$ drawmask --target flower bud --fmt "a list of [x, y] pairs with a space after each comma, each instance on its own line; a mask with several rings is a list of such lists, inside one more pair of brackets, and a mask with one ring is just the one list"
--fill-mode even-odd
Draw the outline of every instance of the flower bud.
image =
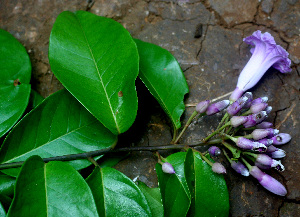
[[207, 116], [208, 115], [212, 115], [217, 113], [221, 111], [227, 107], [229, 105], [230, 101], [228, 100], [224, 100], [220, 101], [216, 103], [209, 105], [206, 111]]
[[260, 164], [272, 167], [278, 170], [279, 171], [284, 171], [285, 168], [284, 167], [281, 163], [282, 162], [273, 159], [267, 155], [265, 154], [258, 154], [256, 158], [256, 162]]
[[246, 96], [243, 96], [241, 97], [231, 104], [227, 109], [227, 113], [231, 116], [235, 115], [236, 114], [243, 108], [246, 103], [248, 99]]
[[246, 122], [243, 124], [245, 128], [249, 128], [252, 127], [261, 122], [267, 118], [267, 113], [265, 111], [261, 111], [261, 112], [247, 116], [247, 122]]
[[[279, 130], [270, 128], [266, 128], [268, 129], [256, 129], [250, 134], [252, 135], [254, 140], [258, 140], [264, 138], [268, 136], [273, 136], [278, 134], [279, 132]], [[274, 144], [274, 139], [273, 142]]]
[[233, 116], [230, 120], [231, 124], [233, 127], [237, 127], [245, 123], [246, 121], [247, 123], [247, 118], [248, 120], [247, 116]]
[[268, 97], [260, 97], [262, 98], [257, 98], [252, 101], [251, 105], [254, 105], [260, 103], [266, 103], [268, 101]]
[[267, 147], [266, 153], [268, 154], [274, 152], [278, 150], [278, 148], [274, 147], [276, 146], [271, 145]]
[[286, 152], [285, 151], [281, 149], [277, 149], [276, 151], [269, 153], [267, 153], [270, 157], [278, 159], [278, 158], [282, 158], [286, 156]]
[[247, 168], [242, 163], [238, 161], [239, 162], [231, 161], [231, 167], [238, 173], [244, 176], [249, 176], [249, 172]]
[[265, 139], [261, 139], [256, 142], [258, 142], [263, 144], [267, 147], [268, 147], [273, 144], [273, 140], [271, 139], [263, 138]]
[[273, 144], [276, 145], [281, 145], [286, 143], [290, 141], [291, 140], [291, 136], [289, 134], [285, 133], [279, 133], [279, 134], [271, 138], [273, 140]]
[[173, 167], [170, 163], [166, 162], [162, 164], [162, 170], [164, 173], [173, 174], [175, 173], [175, 171]]
[[252, 105], [250, 108], [251, 113], [252, 113], [254, 114], [264, 110], [269, 105], [266, 103], [259, 103]]
[[267, 114], [267, 115], [271, 113], [272, 109], [272, 106], [267, 106], [265, 110]]
[[265, 152], [267, 149], [268, 148], [264, 145], [258, 142], [255, 142], [250, 140], [243, 137], [239, 137], [236, 142], [236, 145], [241, 148], [243, 149], [257, 151], [261, 152]]
[[215, 146], [211, 146], [208, 150], [209, 154], [212, 156], [216, 156], [221, 154], [221, 150], [217, 147]]
[[287, 190], [286, 189], [282, 184], [272, 177], [261, 171], [257, 166], [253, 166], [249, 171], [252, 176], [258, 180], [261, 185], [269, 191], [277, 195], [284, 196], [287, 194]]
[[217, 162], [213, 164], [212, 167], [212, 171], [219, 174], [225, 174], [226, 172], [226, 168], [220, 163]]
[[272, 128], [273, 126], [274, 125], [270, 122], [262, 122], [258, 124], [257, 123], [256, 128], [261, 129]]
[[201, 114], [202, 113], [204, 113], [207, 109], [210, 103], [210, 100], [204, 100], [206, 101], [199, 102], [196, 107], [196, 111]]
[[244, 108], [248, 109], [249, 108], [250, 108], [252, 100], [253, 100], [253, 96], [251, 92], [246, 92], [243, 96], [247, 97], [248, 99], [244, 106]]

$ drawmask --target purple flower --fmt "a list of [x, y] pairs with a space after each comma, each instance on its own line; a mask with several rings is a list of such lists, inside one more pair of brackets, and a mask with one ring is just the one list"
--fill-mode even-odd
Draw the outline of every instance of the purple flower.
[[269, 166], [278, 170], [279, 171], [284, 171], [285, 168], [284, 167], [281, 163], [280, 161], [272, 159], [271, 157], [265, 154], [258, 154], [256, 158], [256, 162], [263, 165]]
[[251, 105], [253, 105], [261, 103], [266, 103], [268, 101], [268, 97], [262, 97], [254, 99], [251, 103]]
[[274, 125], [270, 122], [261, 122], [261, 123], [256, 125], [256, 128], [261, 129], [272, 128], [273, 126]]
[[247, 102], [248, 101], [248, 97], [244, 96], [243, 96], [239, 98], [234, 102], [227, 108], [227, 113], [231, 116], [232, 116], [238, 113], [244, 106]]
[[221, 150], [217, 147], [215, 146], [211, 146], [208, 150], [209, 154], [212, 156], [216, 156], [221, 154]]
[[166, 162], [162, 164], [162, 169], [164, 173], [173, 174], [175, 173], [175, 171], [173, 167], [170, 163]]
[[257, 113], [264, 110], [269, 105], [266, 103], [257, 103], [259, 104], [255, 104], [250, 107], [251, 114], [252, 113]]
[[278, 134], [279, 132], [279, 130], [270, 128], [266, 128], [268, 129], [256, 129], [250, 134], [252, 135], [254, 140], [259, 140], [268, 136], [272, 136], [271, 137]]
[[258, 142], [255, 142], [250, 140], [243, 137], [239, 137], [236, 142], [236, 145], [241, 148], [243, 149], [257, 151], [261, 152], [265, 152], [267, 149], [267, 147], [265, 145]]
[[286, 143], [290, 141], [291, 140], [291, 136], [289, 134], [285, 133], [279, 133], [279, 134], [271, 138], [273, 140], [273, 144], [276, 145], [281, 145]]
[[272, 109], [272, 106], [267, 106], [265, 110], [267, 114], [267, 115], [271, 113]]
[[270, 153], [267, 153], [270, 157], [278, 159], [278, 158], [282, 158], [286, 156], [286, 152], [285, 151], [281, 149], [277, 149], [277, 150]]
[[256, 142], [258, 142], [263, 144], [267, 147], [268, 147], [273, 144], [273, 140], [271, 139], [263, 138], [265, 139], [261, 139]]
[[277, 195], [284, 196], [287, 194], [287, 190], [286, 189], [282, 184], [272, 177], [265, 173], [260, 170], [257, 166], [253, 166], [249, 171], [252, 176], [258, 180], [261, 185], [269, 191]]
[[249, 128], [252, 127], [261, 122], [267, 118], [267, 113], [265, 111], [261, 111], [261, 112], [247, 116], [247, 122], [246, 122], [243, 124], [245, 128]]
[[249, 176], [249, 172], [247, 168], [246, 169], [245, 165], [238, 161], [239, 162], [236, 162], [232, 160], [231, 163], [231, 167], [238, 173], [244, 176]]
[[247, 90], [253, 87], [258, 82], [268, 69], [272, 66], [281, 72], [284, 73], [290, 72], [291, 70], [290, 66], [291, 62], [288, 58], [288, 53], [281, 46], [277, 45], [273, 37], [267, 32], [262, 34], [260, 30], [256, 31], [250, 36], [244, 39], [245, 42], [255, 47], [250, 50], [252, 54], [250, 59], [242, 71], [239, 77], [236, 89], [235, 89], [230, 98], [231, 101], [235, 101]]
[[204, 100], [206, 101], [199, 102], [196, 107], [196, 111], [201, 114], [202, 113], [204, 113], [207, 109], [210, 103], [210, 100]]
[[219, 174], [225, 174], [226, 172], [226, 168], [220, 163], [217, 162], [213, 164], [212, 167], [212, 171]]
[[231, 124], [233, 127], [237, 127], [246, 122], [247, 122], [248, 118], [247, 116], [233, 116], [230, 120]]
[[209, 105], [206, 111], [207, 116], [208, 115], [212, 115], [221, 111], [227, 107], [229, 105], [230, 101], [228, 100], [223, 100], [221, 101], [220, 101], [216, 103]]
[[249, 108], [250, 108], [253, 98], [253, 94], [251, 92], [247, 92], [242, 96], [246, 96], [248, 98], [247, 102], [244, 106], [244, 108], [248, 109]]

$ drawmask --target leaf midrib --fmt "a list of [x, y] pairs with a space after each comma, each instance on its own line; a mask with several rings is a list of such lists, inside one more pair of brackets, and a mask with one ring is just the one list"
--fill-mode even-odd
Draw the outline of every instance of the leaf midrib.
[[78, 22], [83, 34], [86, 41], [86, 43], [89, 49], [89, 51], [92, 57], [93, 62], [97, 71], [100, 81], [100, 82], [105, 93], [106, 98], [109, 105], [109, 107], [111, 111], [111, 113], [115, 122], [118, 133], [120, 133], [120, 130], [115, 116], [113, 111], [112, 106], [111, 104], [106, 90], [101, 76], [99, 71], [98, 66], [96, 62], [91, 48], [86, 36], [85, 32], [81, 23], [77, 16], [75, 14], [76, 19]]
[[36, 147], [38, 148], [35, 148], [23, 154], [13, 158], [7, 161], [1, 163], [8, 163], [13, 161], [34, 151], [50, 143], [54, 142], [54, 141], [59, 139], [70, 134], [75, 132], [83, 128], [93, 124], [94, 123], [98, 121], [96, 120], [93, 121], [87, 124], [77, 128], [69, 132], [58, 137], [53, 140], [46, 142], [48, 143], [41, 144], [43, 145]]

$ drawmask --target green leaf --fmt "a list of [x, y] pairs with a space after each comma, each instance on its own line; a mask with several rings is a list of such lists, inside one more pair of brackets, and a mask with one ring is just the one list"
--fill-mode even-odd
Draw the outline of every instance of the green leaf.
[[53, 27], [50, 38], [49, 53], [49, 59], [52, 70], [56, 76], [69, 91], [105, 126], [115, 134], [123, 133], [131, 126], [135, 119], [137, 112], [137, 94], [135, 88], [135, 80], [138, 74], [138, 54], [136, 46], [128, 31], [124, 29], [122, 25], [111, 19], [97, 16], [88, 12], [82, 11], [78, 11], [74, 13], [66, 11], [59, 15]]
[[2, 204], [0, 202], [0, 217], [5, 217], [6, 215], [5, 209], [4, 208]]
[[2, 205], [4, 209], [4, 210], [8, 210], [12, 202], [12, 199], [9, 197], [5, 195], [0, 194], [0, 202]]
[[229, 215], [229, 197], [227, 187], [223, 175], [214, 173], [211, 168], [212, 167], [202, 160], [200, 154], [189, 149], [186, 156], [185, 165], [185, 174], [186, 178], [189, 188], [192, 193], [192, 200], [191, 207], [189, 212], [189, 216], [205, 216], [207, 217], [224, 216], [224, 217]]
[[140, 71], [139, 76], [151, 93], [156, 99], [170, 118], [171, 118], [173, 124], [176, 129], [180, 128], [181, 125], [180, 118], [183, 113], [185, 109], [184, 101], [184, 95], [189, 92], [188, 86], [186, 80], [180, 67], [178, 63], [172, 54], [168, 51], [156, 45], [135, 39], [137, 45], [140, 58]]
[[[111, 147], [117, 143], [117, 136], [113, 134], [106, 128], [83, 107], [67, 90], [63, 89], [50, 96], [46, 99], [20, 121], [9, 134], [5, 140], [0, 151], [0, 163], [6, 163], [26, 160], [29, 156], [38, 155], [44, 158], [93, 151]], [[92, 164], [87, 160], [77, 160], [69, 162], [75, 169], [81, 169]], [[12, 176], [17, 176], [19, 169], [9, 169], [2, 172]]]
[[127, 156], [128, 158], [129, 153], [126, 154], [122, 153], [112, 153], [110, 154], [105, 154], [98, 162], [98, 163], [101, 168], [108, 167], [112, 167], [114, 166], [122, 160], [126, 158]]
[[37, 156], [32, 156], [24, 163], [17, 179], [13, 201], [8, 212], [8, 216], [58, 216], [70, 216], [74, 217], [89, 216], [98, 216], [96, 206], [90, 189], [85, 181], [79, 173], [71, 166], [63, 162], [50, 162], [45, 164], [41, 158]]
[[29, 101], [29, 105], [31, 109], [35, 108], [37, 105], [41, 103], [44, 99], [40, 94], [35, 91], [36, 90], [31, 89], [30, 97]]
[[152, 213], [152, 216], [157, 217], [164, 217], [164, 212], [163, 207], [162, 200], [159, 188], [150, 188], [144, 183], [139, 181], [138, 184], [138, 186], [144, 195], [145, 195], [146, 199], [147, 200]]
[[184, 170], [184, 162], [186, 154], [185, 152], [179, 152], [174, 154], [173, 154], [166, 158], [167, 162], [171, 163], [175, 170], [176, 174], [167, 174], [162, 171], [162, 166], [159, 164], [156, 165], [156, 170], [158, 178], [158, 181], [163, 203], [164, 207], [164, 217], [173, 216], [186, 216], [190, 206], [191, 198], [189, 190], [185, 179]]
[[13, 195], [14, 191], [14, 187], [16, 179], [1, 172], [0, 173], [0, 194], [9, 196]]
[[135, 216], [152, 216], [148, 203], [140, 189], [133, 182], [133, 181], [120, 172], [112, 168], [107, 167], [102, 169], [97, 167], [90, 176], [86, 180], [92, 191], [96, 204], [99, 216], [112, 217]]
[[24, 112], [28, 104], [30, 92], [31, 88], [29, 83], [31, 75], [31, 65], [29, 57], [24, 47], [9, 33], [1, 29], [0, 30], [0, 98], [0, 138], [9, 131], [19, 119]]

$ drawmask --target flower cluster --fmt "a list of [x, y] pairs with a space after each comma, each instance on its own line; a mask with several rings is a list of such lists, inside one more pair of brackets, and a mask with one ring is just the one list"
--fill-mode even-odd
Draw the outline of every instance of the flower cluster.
[[[203, 140], [203, 144], [208, 144], [209, 140], [215, 136], [219, 138], [219, 146], [223, 147], [222, 150], [216, 146], [211, 146], [208, 150], [208, 154], [213, 157], [219, 155], [223, 152], [230, 164], [232, 169], [243, 176], [247, 176], [251, 175], [256, 178], [263, 187], [275, 194], [282, 196], [286, 195], [287, 191], [283, 185], [272, 177], [260, 170], [275, 169], [279, 171], [284, 171], [284, 167], [279, 159], [286, 156], [285, 151], [277, 147], [287, 143], [292, 139], [290, 135], [286, 133], [279, 133], [279, 130], [273, 128], [273, 123], [265, 121], [272, 109], [268, 104], [268, 97], [262, 97], [254, 99], [251, 92], [245, 92], [254, 86], [271, 66], [283, 73], [292, 71], [290, 67], [291, 62], [288, 58], [288, 53], [280, 46], [276, 44], [273, 37], [268, 33], [263, 34], [258, 30], [251, 35], [243, 40], [253, 46], [251, 50], [252, 56], [240, 74], [236, 88], [233, 92], [228, 100], [224, 100], [211, 104], [209, 100], [203, 101], [198, 104], [190, 120], [200, 113], [200, 117], [205, 115], [210, 116], [222, 111], [226, 109], [226, 112], [217, 129], [211, 134]], [[218, 162], [214, 163], [201, 154], [203, 160], [212, 166], [212, 170], [216, 173], [226, 173], [226, 168]], [[169, 168], [164, 170], [167, 173], [174, 173], [170, 165], [165, 165]]]

